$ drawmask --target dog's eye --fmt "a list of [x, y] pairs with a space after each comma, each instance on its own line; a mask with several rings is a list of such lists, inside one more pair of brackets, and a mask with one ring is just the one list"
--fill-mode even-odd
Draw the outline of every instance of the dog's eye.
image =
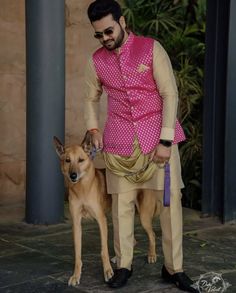
[[70, 158], [66, 158], [66, 162], [69, 163], [70, 163]]
[[84, 161], [84, 159], [80, 158], [79, 158], [78, 162], [80, 163]]

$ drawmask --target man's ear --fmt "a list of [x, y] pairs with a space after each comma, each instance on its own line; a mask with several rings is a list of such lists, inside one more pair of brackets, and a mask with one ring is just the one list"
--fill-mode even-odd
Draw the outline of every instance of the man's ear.
[[127, 25], [126, 26], [126, 22], [124, 16], [121, 16], [119, 20], [119, 22], [122, 28], [125, 30]]
[[82, 143], [81, 141], [81, 146], [85, 152], [86, 153], [89, 155], [92, 147], [92, 136], [90, 132], [88, 131], [87, 131], [84, 137]]
[[54, 145], [56, 152], [60, 158], [65, 152], [65, 150], [64, 146], [56, 136], [54, 136], [53, 139]]

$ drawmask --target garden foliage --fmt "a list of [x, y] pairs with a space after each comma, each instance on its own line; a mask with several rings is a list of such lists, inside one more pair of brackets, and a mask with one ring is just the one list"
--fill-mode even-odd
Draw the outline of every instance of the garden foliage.
[[128, 26], [135, 34], [153, 37], [161, 43], [168, 53], [170, 57], [176, 78], [179, 94], [179, 104], [178, 117], [184, 129], [187, 139], [185, 142], [180, 144], [180, 150], [182, 165], [182, 172], [185, 188], [183, 191], [183, 205], [189, 207], [199, 209], [201, 208], [201, 187], [202, 165], [202, 111], [203, 89], [203, 75], [205, 44], [204, 42], [205, 34], [206, 0], [123, 0], [121, 3]]

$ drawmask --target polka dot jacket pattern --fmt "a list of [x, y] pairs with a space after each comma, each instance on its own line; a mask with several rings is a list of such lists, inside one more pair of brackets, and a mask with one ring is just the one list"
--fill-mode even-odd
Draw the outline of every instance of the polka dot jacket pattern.
[[[162, 123], [162, 111], [163, 103], [158, 91], [156, 83], [153, 77], [153, 50], [154, 40], [150, 38], [136, 36], [131, 33], [126, 42], [121, 48], [119, 54], [114, 50], [110, 51], [102, 47], [93, 54], [93, 60], [98, 78], [99, 78], [108, 96], [108, 100], [107, 119], [104, 130], [104, 151], [115, 154], [126, 156], [131, 156], [133, 149], [133, 143], [135, 135], [137, 136], [141, 149], [144, 154], [150, 153], [156, 146], [159, 142]], [[174, 144], [184, 140], [185, 136], [183, 130], [178, 121], [176, 121]]]

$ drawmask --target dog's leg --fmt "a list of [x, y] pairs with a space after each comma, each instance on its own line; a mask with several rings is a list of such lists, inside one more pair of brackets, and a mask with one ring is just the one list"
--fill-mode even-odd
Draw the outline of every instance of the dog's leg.
[[106, 217], [103, 212], [101, 212], [96, 214], [96, 219], [98, 223], [100, 231], [101, 243], [101, 255], [103, 266], [104, 274], [104, 278], [106, 282], [114, 275], [113, 270], [111, 266], [109, 258], [108, 245], [108, 234], [107, 221]]
[[139, 206], [140, 220], [142, 225], [148, 236], [149, 240], [148, 259], [148, 263], [155, 263], [157, 259], [156, 248], [155, 234], [153, 230], [152, 223], [153, 217], [155, 212], [156, 198], [154, 192], [151, 190], [143, 190], [142, 198], [141, 196], [139, 202]]
[[74, 271], [73, 275], [69, 278], [68, 285], [71, 286], [75, 286], [79, 284], [80, 284], [81, 273], [82, 267], [81, 253], [82, 245], [82, 231], [81, 222], [82, 216], [78, 206], [72, 206], [72, 204], [70, 204], [70, 212], [72, 217], [73, 225], [74, 248], [75, 250], [75, 264]]

